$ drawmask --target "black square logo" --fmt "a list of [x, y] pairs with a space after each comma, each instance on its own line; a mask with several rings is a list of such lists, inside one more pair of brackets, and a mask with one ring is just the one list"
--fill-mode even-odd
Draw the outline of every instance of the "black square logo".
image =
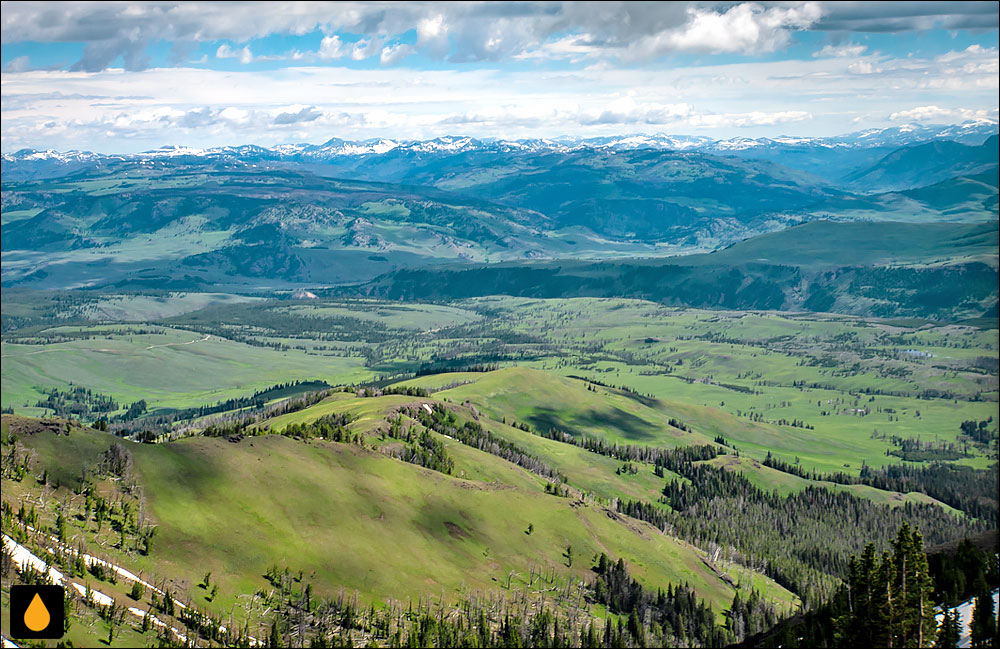
[[12, 585], [10, 591], [10, 634], [15, 639], [60, 639], [64, 634], [64, 590], [63, 586], [43, 585]]

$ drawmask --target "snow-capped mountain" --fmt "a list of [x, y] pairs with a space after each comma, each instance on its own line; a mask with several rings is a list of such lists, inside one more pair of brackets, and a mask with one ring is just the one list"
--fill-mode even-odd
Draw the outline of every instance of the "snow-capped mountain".
[[956, 125], [904, 125], [863, 131], [835, 137], [792, 137], [756, 138], [740, 137], [718, 140], [707, 137], [663, 134], [610, 136], [589, 138], [527, 139], [482, 139], [460, 136], [447, 136], [426, 140], [375, 139], [356, 141], [333, 138], [321, 144], [284, 144], [271, 147], [248, 145], [205, 148], [171, 145], [140, 153], [107, 155], [85, 151], [65, 151], [23, 149], [0, 156], [3, 174], [13, 179], [22, 179], [58, 177], [86, 167], [118, 161], [193, 162], [203, 160], [236, 165], [285, 162], [322, 163], [347, 158], [363, 158], [394, 153], [398, 155], [455, 155], [473, 152], [508, 154], [575, 151], [589, 149], [619, 151], [647, 149], [755, 157], [776, 160], [784, 152], [793, 153], [814, 150], [839, 150], [845, 153], [891, 149], [926, 141], [951, 140], [966, 144], [979, 145], [998, 130], [997, 121], [978, 120]]

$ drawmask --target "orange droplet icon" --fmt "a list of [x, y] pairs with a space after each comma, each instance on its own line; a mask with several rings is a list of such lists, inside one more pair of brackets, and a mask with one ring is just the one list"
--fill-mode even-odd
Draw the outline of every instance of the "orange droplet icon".
[[36, 593], [25, 612], [24, 617], [24, 624], [32, 631], [37, 632], [41, 632], [49, 625], [51, 617], [49, 612], [42, 601], [38, 593]]

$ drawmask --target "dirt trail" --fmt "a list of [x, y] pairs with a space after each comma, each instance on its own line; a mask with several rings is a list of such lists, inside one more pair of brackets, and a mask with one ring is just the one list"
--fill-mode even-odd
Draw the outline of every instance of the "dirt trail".
[[[48, 565], [29, 550], [5, 534], [2, 537], [4, 547], [12, 554], [14, 563], [23, 568], [28, 566], [41, 573], [47, 573], [53, 584], [63, 584], [76, 590], [81, 596], [86, 597], [87, 586], [70, 580], [58, 570]], [[83, 554], [84, 564], [88, 566], [97, 564], [114, 571], [125, 580], [139, 583], [163, 596], [163, 591], [138, 577], [133, 573], [121, 567], [88, 554]], [[167, 628], [182, 643], [187, 644], [187, 637], [183, 631], [169, 625], [150, 613], [150, 622], [157, 628]], [[94, 603], [101, 606], [108, 606], [115, 602], [113, 598], [90, 587], [91, 597]], [[141, 619], [147, 615], [147, 611], [134, 607], [126, 607], [133, 616]], [[174, 599], [175, 608], [186, 609], [186, 605], [178, 600]], [[253, 647], [260, 643], [251, 636], [248, 640]], [[8, 641], [5, 637], [3, 645], [8, 646]], [[220, 630], [225, 632], [225, 627], [220, 625]]]

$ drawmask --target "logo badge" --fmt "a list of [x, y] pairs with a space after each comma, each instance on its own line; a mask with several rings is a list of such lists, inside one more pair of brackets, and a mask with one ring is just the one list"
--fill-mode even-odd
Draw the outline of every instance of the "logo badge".
[[41, 585], [12, 585], [10, 591], [10, 633], [13, 638], [24, 639], [60, 639], [64, 634], [64, 590], [63, 586]]

